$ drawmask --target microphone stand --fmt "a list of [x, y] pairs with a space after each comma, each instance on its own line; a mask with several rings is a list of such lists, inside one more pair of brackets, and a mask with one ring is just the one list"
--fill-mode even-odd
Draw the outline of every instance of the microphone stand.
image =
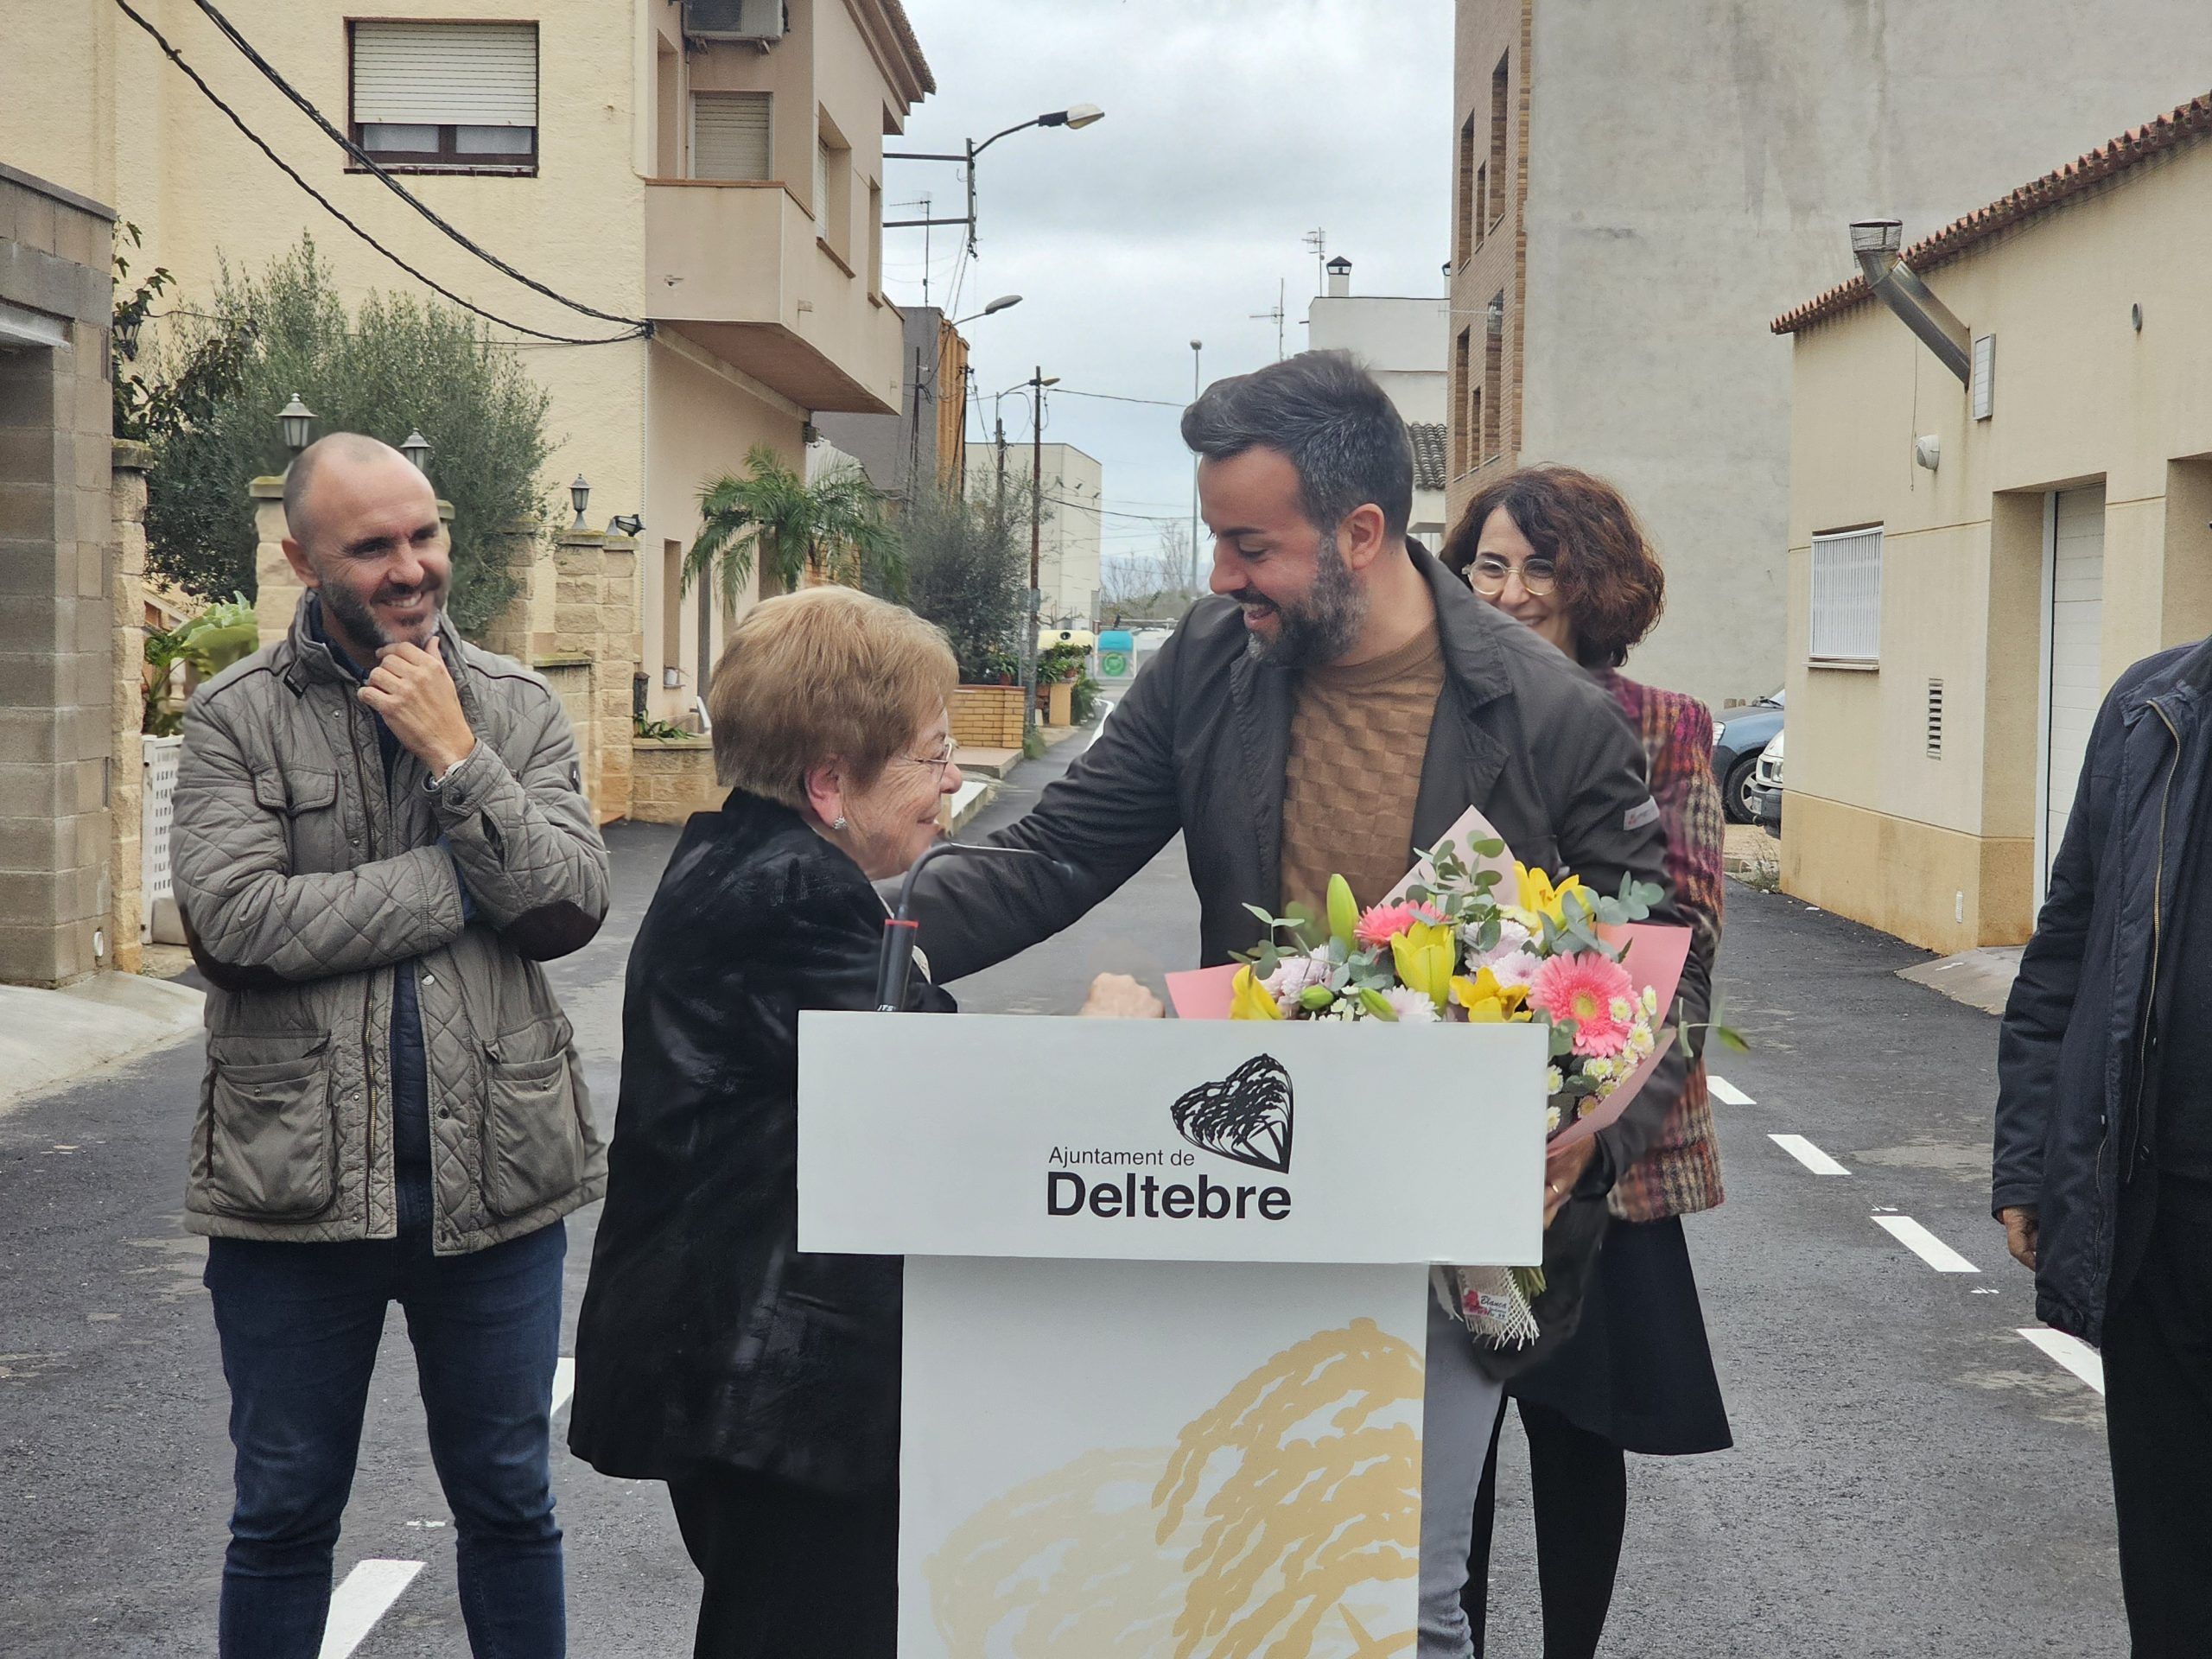
[[928, 849], [909, 868], [902, 882], [898, 906], [887, 918], [879, 962], [877, 1012], [903, 1011], [913, 961], [913, 946], [919, 925], [909, 914], [916, 879], [925, 866], [939, 855], [955, 854], [1039, 859], [1069, 878], [1077, 874], [1073, 867], [1036, 849], [942, 841]]

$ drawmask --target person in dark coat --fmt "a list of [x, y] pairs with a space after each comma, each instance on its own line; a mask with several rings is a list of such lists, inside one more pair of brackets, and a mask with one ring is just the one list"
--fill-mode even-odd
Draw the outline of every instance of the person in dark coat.
[[2014, 1257], [2035, 1273], [2038, 1316], [2102, 1349], [2121, 1580], [2136, 1659], [2202, 1654], [2212, 1605], [2204, 1564], [2212, 1549], [2212, 880], [2204, 874], [2211, 853], [2212, 640], [2170, 650], [2129, 668], [2107, 695], [2094, 728], [2041, 913], [2009, 997], [1999, 1039], [1992, 1204]]
[[[938, 860], [917, 877], [913, 912], [938, 976], [956, 981], [1053, 935], [1106, 899], [1179, 833], [1199, 906], [1198, 963], [1219, 964], [1264, 937], [1263, 916], [1301, 903], [1314, 913], [1332, 873], [1365, 905], [1377, 901], [1471, 804], [1483, 811], [1519, 860], [1611, 894], [1626, 880], [1664, 883], [1666, 844], [1638, 737], [1608, 693], [1549, 644], [1491, 607], [1407, 535], [1414, 470], [1405, 425], [1379, 385], [1343, 353], [1310, 352], [1211, 386], [1184, 414], [1183, 435], [1198, 456], [1198, 494], [1214, 544], [1211, 594], [1196, 601], [1118, 702], [1093, 743], [995, 843], [1052, 854], [1053, 860]], [[1540, 1335], [1529, 1349], [1478, 1356], [1467, 1329], [1439, 1306], [1431, 1314], [1425, 1388], [1420, 1659], [1465, 1659], [1471, 1649], [1462, 1599], [1475, 1498], [1503, 1373], [1531, 1366], [1572, 1336], [1608, 1221], [1607, 1194], [1657, 1139], [1684, 1084], [1686, 1064], [1670, 1052], [1643, 1092], [1607, 1130], [1546, 1161], [1544, 1288], [1534, 1308]], [[1686, 920], [1670, 895], [1653, 912], [1662, 924]]]
[[[798, 1020], [802, 1009], [872, 1009], [886, 910], [870, 881], [903, 873], [938, 836], [940, 800], [960, 785], [945, 706], [957, 669], [942, 633], [905, 610], [841, 587], [765, 600], [734, 627], [707, 696], [719, 776], [734, 787], [721, 809], [689, 820], [638, 935], [627, 970], [620, 1096], [609, 1158], [609, 1182], [577, 1332], [570, 1447], [606, 1475], [666, 1481], [686, 1546], [705, 1581], [694, 1651], [698, 1659], [891, 1659], [894, 1647], [902, 1263], [895, 1257], [806, 1254], [797, 1249]], [[950, 1013], [953, 1001], [916, 973], [907, 1007]]]
[[[1528, 1441], [1546, 1659], [1580, 1659], [1597, 1651], [1610, 1607], [1628, 1513], [1625, 1454], [1677, 1455], [1724, 1449], [1732, 1444], [1681, 1217], [1719, 1205], [1723, 1192], [1701, 1052], [1721, 925], [1724, 816], [1713, 767], [1713, 719], [1703, 703], [1683, 694], [1640, 684], [1618, 671], [1629, 652], [1658, 620], [1664, 596], [1664, 573], [1628, 505], [1612, 486], [1576, 468], [1547, 465], [1512, 473], [1477, 493], [1448, 539], [1442, 557], [1477, 594], [1578, 662], [1608, 690], [1642, 736], [1667, 848], [1666, 887], [1694, 931], [1680, 997], [1694, 1058], [1656, 1139], [1612, 1187], [1602, 1249], [1578, 1329], [1552, 1354], [1506, 1382]], [[1478, 1502], [1465, 1605], [1478, 1655], [1483, 1646], [1495, 1497], [1496, 1432]]]

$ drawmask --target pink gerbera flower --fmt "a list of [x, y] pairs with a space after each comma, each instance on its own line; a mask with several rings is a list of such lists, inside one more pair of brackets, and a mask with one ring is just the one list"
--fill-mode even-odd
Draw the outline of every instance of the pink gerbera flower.
[[1417, 924], [1440, 924], [1446, 918], [1427, 903], [1402, 903], [1375, 906], [1362, 913], [1355, 930], [1355, 942], [1363, 948], [1376, 949], [1386, 946], [1391, 939]]
[[1575, 1021], [1574, 1052], [1584, 1057], [1607, 1058], [1621, 1053], [1630, 1043], [1633, 1022], [1615, 1017], [1616, 999], [1628, 999], [1632, 1009], [1635, 991], [1628, 973], [1620, 964], [1596, 954], [1582, 953], [1553, 957], [1544, 962], [1530, 982], [1530, 1001], [1554, 1022], [1570, 1020]]

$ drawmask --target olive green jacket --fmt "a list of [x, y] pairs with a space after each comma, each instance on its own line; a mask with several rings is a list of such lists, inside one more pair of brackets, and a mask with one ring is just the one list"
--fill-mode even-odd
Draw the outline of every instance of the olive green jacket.
[[[209, 983], [207, 1060], [189, 1154], [187, 1227], [215, 1236], [315, 1242], [392, 1237], [397, 1230], [391, 1105], [391, 1020], [396, 964], [415, 960], [429, 1092], [435, 1250], [461, 1254], [537, 1230], [603, 1193], [606, 1164], [570, 1031], [537, 963], [588, 943], [607, 908], [607, 864], [563, 708], [546, 682], [513, 662], [469, 645], [442, 620], [439, 645], [478, 742], [476, 754], [437, 792], [413, 754], [399, 754], [387, 790], [374, 724], [346, 669], [313, 634], [304, 599], [289, 634], [200, 688], [188, 704], [169, 847], [173, 882], [195, 960]], [[475, 910], [463, 921], [463, 880]]]

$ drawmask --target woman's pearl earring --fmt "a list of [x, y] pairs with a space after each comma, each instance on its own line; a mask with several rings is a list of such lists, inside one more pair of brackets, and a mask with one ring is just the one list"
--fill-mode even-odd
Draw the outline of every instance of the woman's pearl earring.
[[834, 831], [842, 831], [848, 828], [848, 818], [844, 816], [841, 815], [833, 820], [830, 827]]

